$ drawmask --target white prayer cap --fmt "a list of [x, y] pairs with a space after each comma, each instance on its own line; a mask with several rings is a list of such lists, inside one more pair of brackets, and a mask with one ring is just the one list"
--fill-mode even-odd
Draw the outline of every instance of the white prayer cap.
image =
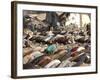
[[79, 47], [77, 50], [77, 52], [79, 52], [85, 49], [84, 47]]

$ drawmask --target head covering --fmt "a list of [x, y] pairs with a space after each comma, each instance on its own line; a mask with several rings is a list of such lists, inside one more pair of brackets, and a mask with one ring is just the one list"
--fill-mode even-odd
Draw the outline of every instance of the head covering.
[[79, 47], [77, 50], [77, 52], [79, 52], [83, 50], [85, 50], [85, 48], [83, 47]]

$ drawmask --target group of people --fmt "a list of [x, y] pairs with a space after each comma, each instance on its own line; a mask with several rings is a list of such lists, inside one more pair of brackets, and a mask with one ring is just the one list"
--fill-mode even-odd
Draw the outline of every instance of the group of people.
[[[90, 31], [87, 27], [91, 27], [89, 26], [91, 25], [87, 24], [86, 29], [79, 28], [76, 24], [70, 24], [66, 29], [66, 26], [62, 25], [61, 24], [63, 24], [58, 21], [61, 21], [57, 19], [60, 19], [56, 16], [55, 15], [54, 17], [55, 13], [52, 14], [50, 13], [47, 15], [50, 17], [52, 15], [53, 17], [50, 22], [49, 19], [51, 18], [46, 17], [47, 21], [46, 20], [40, 21], [38, 22], [37, 18], [35, 18], [39, 24], [37, 26], [35, 22], [34, 29], [32, 25], [33, 22], [34, 24], [34, 21], [30, 21], [29, 23], [26, 19], [27, 23], [26, 24], [24, 19], [24, 26], [26, 26], [23, 30], [23, 67], [24, 69], [45, 68], [53, 68], [74, 67], [85, 66], [89, 66], [91, 63], [91, 36]], [[55, 22], [57, 22], [57, 25], [54, 25]], [[69, 16], [67, 13], [66, 16]], [[31, 17], [28, 18], [31, 19]], [[73, 26], [75, 27], [70, 27]], [[53, 19], [53, 23], [52, 21]], [[59, 22], [60, 24], [58, 24]], [[55, 20], [57, 21], [54, 21]]]

